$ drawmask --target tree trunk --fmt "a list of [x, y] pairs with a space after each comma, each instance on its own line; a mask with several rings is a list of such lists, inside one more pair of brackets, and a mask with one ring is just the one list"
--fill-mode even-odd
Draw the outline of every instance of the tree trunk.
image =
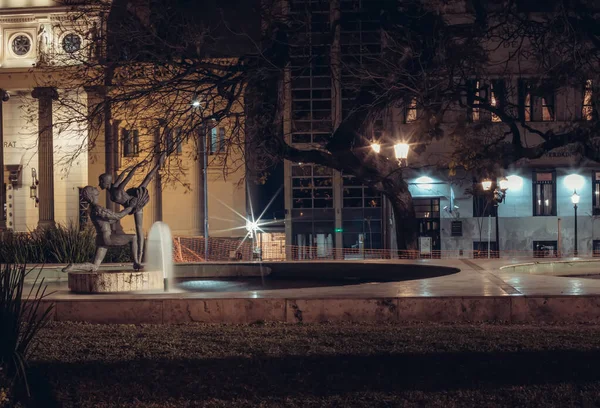
[[407, 189], [403, 191], [385, 191], [384, 194], [388, 199], [392, 207], [395, 224], [397, 247], [399, 251], [410, 250], [418, 250], [418, 225], [412, 199], [411, 193]]

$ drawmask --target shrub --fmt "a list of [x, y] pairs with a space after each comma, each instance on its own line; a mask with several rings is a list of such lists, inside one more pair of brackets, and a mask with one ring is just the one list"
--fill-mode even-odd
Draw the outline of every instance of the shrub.
[[41, 301], [47, 296], [43, 278], [39, 281], [39, 272], [32, 286], [26, 294], [24, 290], [24, 280], [31, 271], [27, 271], [25, 265], [6, 264], [0, 267], [0, 367], [8, 380], [8, 385], [3, 395], [9, 399], [11, 384], [25, 388], [26, 395], [30, 395], [29, 385], [27, 379], [27, 360], [31, 351], [35, 344], [35, 338], [40, 330], [47, 324], [53, 305], [45, 306]]
[[[29, 233], [17, 233], [9, 231], [0, 234], [0, 263], [13, 263], [17, 264], [34, 263], [78, 263], [89, 262], [94, 258], [95, 250], [95, 229], [90, 225], [81, 230], [72, 222], [67, 225], [58, 225]], [[129, 246], [119, 248], [110, 248], [103, 262], [121, 262], [126, 263], [131, 261]]]

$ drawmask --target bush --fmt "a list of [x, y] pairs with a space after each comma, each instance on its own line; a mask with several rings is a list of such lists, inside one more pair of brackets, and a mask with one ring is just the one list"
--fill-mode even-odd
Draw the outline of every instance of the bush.
[[44, 280], [39, 281], [39, 273], [28, 293], [24, 293], [24, 280], [31, 271], [27, 271], [25, 265], [6, 264], [0, 267], [0, 370], [1, 378], [0, 384], [7, 383], [1, 386], [0, 397], [6, 400], [6, 405], [10, 405], [13, 386], [24, 389], [27, 395], [30, 395], [29, 385], [27, 379], [27, 360], [32, 349], [35, 344], [35, 339], [40, 330], [47, 324], [53, 305], [44, 306], [41, 301], [47, 296]]
[[[10, 231], [0, 234], [0, 263], [30, 264], [35, 263], [80, 263], [93, 261], [95, 251], [95, 240], [96, 232], [91, 225], [81, 230], [75, 225], [71, 223], [66, 226], [58, 225], [29, 233], [17, 233]], [[121, 262], [126, 263], [131, 261], [129, 246], [118, 248], [110, 248], [103, 262]]]

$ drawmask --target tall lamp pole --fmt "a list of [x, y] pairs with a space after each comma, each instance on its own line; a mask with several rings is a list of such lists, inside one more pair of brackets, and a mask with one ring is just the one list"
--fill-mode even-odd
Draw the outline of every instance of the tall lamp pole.
[[577, 208], [578, 208], [577, 204], [578, 204], [580, 200], [580, 196], [576, 193], [575, 189], [574, 192], [572, 196], [571, 195], [571, 200], [574, 206], [574, 257], [578, 256], [578, 237], [577, 216]]
[[[210, 133], [208, 133], [209, 126], [203, 126], [203, 130], [201, 136], [200, 148], [202, 149], [203, 157], [202, 173], [204, 194], [203, 195], [204, 231], [205, 246], [204, 251], [204, 257], [205, 261], [208, 261], [209, 255], [209, 225], [208, 202], [208, 150], [211, 142], [210, 137]], [[196, 109], [200, 109], [204, 106], [197, 96], [191, 101], [191, 106]]]

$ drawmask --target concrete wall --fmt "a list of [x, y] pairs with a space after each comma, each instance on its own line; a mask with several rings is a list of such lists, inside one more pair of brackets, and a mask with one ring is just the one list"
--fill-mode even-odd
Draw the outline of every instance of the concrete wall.
[[[582, 176], [583, 184], [577, 191], [580, 196], [578, 207], [578, 250], [581, 255], [591, 255], [593, 240], [600, 239], [600, 225], [596, 224], [597, 216], [592, 216], [592, 171], [588, 169], [573, 170], [566, 168], [556, 168], [557, 216], [533, 216], [533, 204], [532, 169], [524, 168], [506, 175], [519, 175], [524, 183], [519, 187], [515, 186], [507, 191], [505, 201], [499, 205], [499, 226], [500, 250], [523, 254], [533, 252], [533, 241], [558, 241], [558, 222], [560, 218], [560, 248], [563, 253], [571, 253], [574, 248], [574, 209], [571, 200], [573, 189], [566, 181], [566, 177], [571, 174], [578, 174]], [[489, 233], [491, 241], [495, 242], [495, 218], [473, 218], [473, 197], [466, 193], [467, 185], [449, 185], [443, 176], [429, 175], [435, 181], [430, 185], [416, 184], [414, 179], [410, 189], [414, 197], [440, 197], [441, 237], [442, 251], [447, 251], [448, 255], [459, 256], [462, 249], [464, 256], [469, 256], [475, 241], [487, 241]], [[451, 221], [462, 221], [463, 237], [451, 237]], [[450, 187], [454, 190], [455, 196], [454, 205], [459, 206], [452, 214], [442, 208], [446, 206], [450, 207]]]

